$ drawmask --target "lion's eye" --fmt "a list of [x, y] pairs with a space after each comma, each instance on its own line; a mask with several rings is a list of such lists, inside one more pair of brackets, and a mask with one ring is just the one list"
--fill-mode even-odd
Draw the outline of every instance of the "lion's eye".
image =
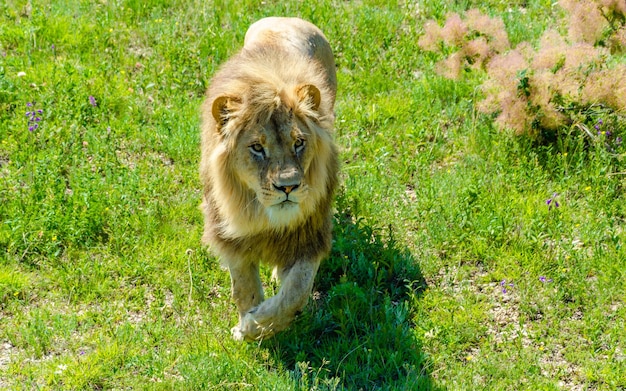
[[294, 146], [296, 153], [299, 153], [304, 149], [305, 145], [305, 141], [302, 139], [296, 139], [295, 143], [294, 141]]
[[265, 157], [265, 152], [264, 148], [261, 144], [257, 143], [254, 144], [250, 146], [250, 151], [255, 155], [259, 157]]

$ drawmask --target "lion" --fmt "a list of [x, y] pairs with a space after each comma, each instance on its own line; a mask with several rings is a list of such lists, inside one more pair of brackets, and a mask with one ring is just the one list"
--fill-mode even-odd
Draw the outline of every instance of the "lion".
[[[222, 65], [211, 81], [202, 107], [200, 176], [203, 186], [204, 242], [220, 259], [221, 265], [230, 271], [233, 299], [239, 312], [239, 322], [231, 331], [234, 339], [252, 341], [270, 337], [287, 327], [308, 302], [319, 265], [331, 249], [332, 217], [332, 199], [338, 180], [338, 151], [333, 139], [335, 114], [334, 109], [337, 85], [333, 52], [322, 31], [313, 24], [297, 18], [270, 17], [252, 24], [246, 34], [243, 49]], [[280, 282], [279, 293], [266, 300], [259, 274], [260, 262], [270, 266]]]

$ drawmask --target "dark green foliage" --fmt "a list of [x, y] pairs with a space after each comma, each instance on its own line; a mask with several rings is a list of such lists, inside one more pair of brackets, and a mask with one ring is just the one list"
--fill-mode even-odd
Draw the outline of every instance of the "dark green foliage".
[[412, 328], [411, 303], [420, 296], [425, 284], [417, 263], [407, 251], [400, 249], [394, 239], [391, 226], [386, 235], [380, 230], [374, 229], [358, 218], [344, 201], [340, 201], [335, 223], [334, 244], [331, 256], [321, 266], [313, 295], [314, 299], [290, 330], [265, 343], [288, 368], [300, 368], [303, 363], [322, 370], [313, 377], [307, 378], [310, 384], [298, 383], [305, 388], [325, 383], [348, 389], [430, 389], [430, 378], [424, 371], [427, 362]]

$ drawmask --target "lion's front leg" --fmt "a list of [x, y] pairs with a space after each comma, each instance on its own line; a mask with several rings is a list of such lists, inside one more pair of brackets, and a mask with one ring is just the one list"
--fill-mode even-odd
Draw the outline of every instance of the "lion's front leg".
[[316, 261], [301, 261], [295, 263], [289, 270], [283, 270], [280, 274], [282, 282], [278, 293], [246, 313], [236, 328], [238, 333], [233, 329], [233, 335], [236, 339], [255, 340], [267, 337], [286, 328], [307, 303], [320, 262]]
[[[246, 313], [263, 301], [264, 295], [259, 273], [259, 265], [255, 263], [243, 264], [229, 265], [229, 270], [231, 278], [231, 291], [233, 299], [238, 309], [239, 315], [239, 320], [240, 324]], [[237, 327], [232, 329], [233, 334], [237, 333]]]

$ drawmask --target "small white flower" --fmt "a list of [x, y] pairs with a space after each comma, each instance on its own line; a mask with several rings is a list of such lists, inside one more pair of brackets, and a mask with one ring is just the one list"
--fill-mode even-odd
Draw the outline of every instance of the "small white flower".
[[67, 365], [61, 364], [59, 366], [58, 364], [57, 371], [56, 369], [55, 374], [59, 375], [63, 373], [67, 368]]
[[20, 71], [19, 73], [18, 71], [17, 77], [25, 77], [26, 75], [26, 73], [22, 71]]

